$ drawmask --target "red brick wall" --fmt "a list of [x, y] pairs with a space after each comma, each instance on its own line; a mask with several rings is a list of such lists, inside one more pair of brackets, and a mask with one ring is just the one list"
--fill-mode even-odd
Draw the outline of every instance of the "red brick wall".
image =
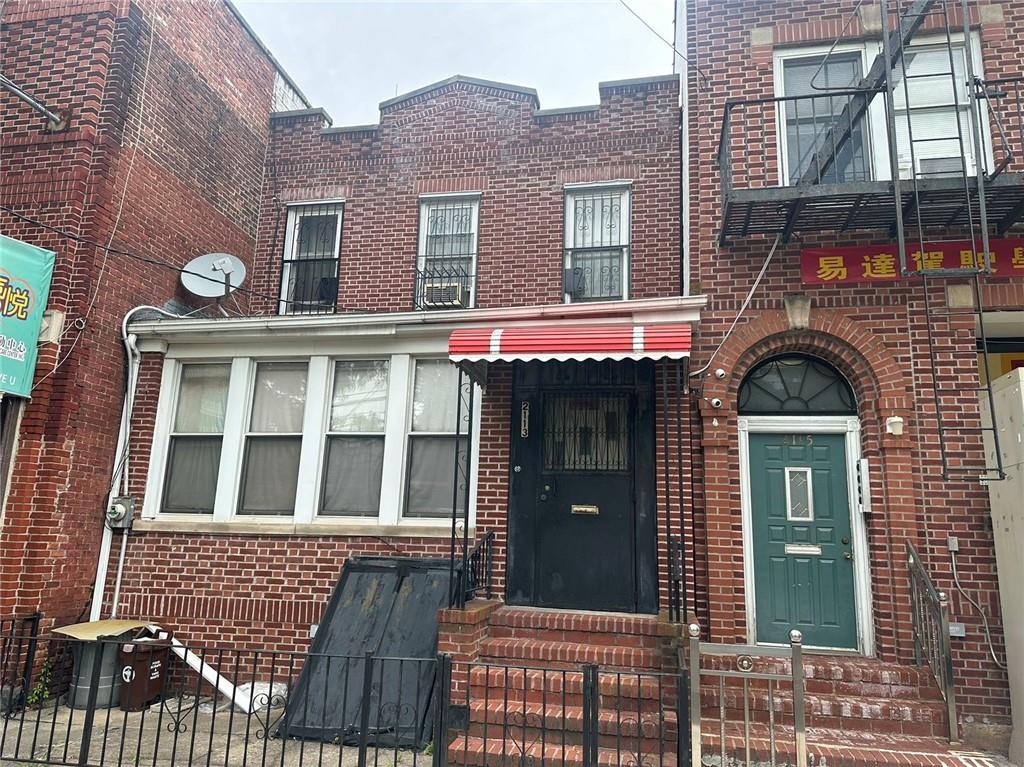
[[[1009, 714], [1005, 675], [989, 659], [979, 616], [953, 589], [946, 544], [949, 534], [960, 538], [959, 568], [966, 589], [982, 603], [993, 624], [997, 653], [1002, 650], [998, 595], [986, 490], [979, 482], [943, 481], [926, 334], [922, 287], [907, 283], [853, 287], [800, 287], [799, 248], [889, 241], [885, 233], [825, 233], [801, 236], [780, 248], [744, 319], [711, 366], [727, 371], [724, 380], [704, 377], [701, 411], [703, 477], [696, 493], [705, 499], [695, 513], [707, 530], [706, 571], [698, 576], [698, 614], [714, 639], [746, 640], [740, 517], [736, 392], [744, 374], [761, 358], [788, 351], [808, 351], [834, 363], [850, 380], [861, 404], [862, 451], [872, 464], [874, 512], [868, 520], [877, 653], [883, 659], [913, 662], [904, 541], [911, 540], [922, 553], [937, 586], [951, 595], [953, 620], [966, 623], [967, 638], [953, 640], [959, 705], [965, 722], [1006, 722]], [[720, 177], [715, 159], [725, 99], [753, 99], [773, 96], [773, 51], [782, 46], [829, 43], [843, 30], [855, 2], [698, 2], [692, 4], [688, 27], [690, 56], [708, 79], [689, 78], [692, 110], [691, 245], [693, 280], [711, 299], [702, 319], [694, 366], [703, 366], [723, 338], [771, 245], [771, 238], [753, 237], [720, 247]], [[940, 369], [949, 390], [937, 405], [947, 417], [964, 425], [979, 425], [976, 394], [966, 390], [978, 383], [971, 318], [931, 320], [943, 354], [951, 361]], [[979, 11], [986, 78], [1020, 75], [1024, 8], [1005, 3]], [[776, 144], [773, 125], [762, 131], [752, 122], [737, 135], [735, 158], [738, 186], [776, 184]], [[790, 330], [781, 299], [798, 291], [812, 298], [811, 329]], [[984, 292], [998, 308], [1021, 308], [1021, 283], [992, 279]], [[969, 461], [980, 463], [980, 435], [949, 439], [947, 446]], [[901, 415], [908, 425], [902, 438], [885, 435], [884, 422], [891, 415]], [[875, 34], [855, 19], [845, 33], [853, 37]], [[707, 401], [717, 395], [725, 406], [715, 411]], [[774, 41], [754, 47], [751, 32], [758, 28], [758, 41]], [[930, 298], [944, 305], [941, 289]]]
[[[40, 2], [12, 0], [3, 6], [0, 70], [52, 107], [72, 109], [71, 130], [51, 136], [41, 132], [43, 121], [9, 94], [0, 95], [0, 204], [93, 241], [112, 242], [113, 248], [179, 266], [203, 252], [228, 251], [249, 262], [254, 247], [256, 194], [259, 189], [275, 69], [222, 3]], [[47, 619], [68, 624], [87, 613], [121, 408], [124, 374], [120, 327], [125, 312], [137, 304], [187, 300], [175, 272], [51, 234], [0, 211], [0, 231], [58, 252], [50, 306], [68, 313], [61, 343], [41, 349], [35, 392], [24, 418], [0, 542], [0, 615], [42, 609]]]
[[[326, 123], [319, 112], [275, 119], [262, 205], [253, 288], [257, 293], [277, 295], [284, 238], [285, 201], [345, 197], [339, 311], [410, 311], [417, 246], [418, 194], [458, 190], [481, 192], [477, 301], [482, 307], [562, 302], [563, 189], [566, 183], [632, 178], [632, 281], [634, 298], [670, 296], [679, 292], [678, 112], [675, 80], [603, 89], [601, 107], [582, 115], [536, 116], [533, 97], [479, 86], [454, 85], [384, 110], [379, 130], [320, 134]], [[302, 646], [310, 623], [317, 621], [346, 556], [361, 554], [448, 554], [449, 538], [250, 536], [145, 532], [131, 537], [122, 594], [122, 614], [165, 617], [191, 639], [212, 637], [202, 621], [224, 609], [261, 617], [267, 645]], [[506, 536], [511, 368], [493, 365], [482, 402], [476, 529], [495, 531], [495, 592], [503, 593]], [[136, 493], [142, 494], [160, 372], [158, 354], [145, 363], [132, 472]], [[247, 618], [217, 627], [215, 636], [232, 641], [248, 638]], [[276, 301], [252, 298], [253, 312], [276, 312]], [[169, 573], [162, 583], [153, 573]]]

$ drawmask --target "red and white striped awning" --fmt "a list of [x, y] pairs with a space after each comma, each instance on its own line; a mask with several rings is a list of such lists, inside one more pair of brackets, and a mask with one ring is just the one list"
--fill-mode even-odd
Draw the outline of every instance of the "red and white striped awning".
[[601, 360], [678, 359], [689, 357], [692, 344], [691, 326], [687, 323], [642, 325], [629, 323], [599, 325], [557, 325], [459, 329], [452, 332], [449, 339], [449, 357], [454, 362]]

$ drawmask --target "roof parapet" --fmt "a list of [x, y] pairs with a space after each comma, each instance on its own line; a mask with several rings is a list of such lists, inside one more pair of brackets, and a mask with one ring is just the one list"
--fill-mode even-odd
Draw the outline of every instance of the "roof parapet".
[[445, 79], [380, 102], [379, 107], [382, 112], [389, 110], [397, 105], [442, 88], [458, 83], [485, 89], [491, 89], [526, 97], [533, 101], [535, 107], [540, 106], [537, 90], [511, 84], [460, 75], [455, 75]]

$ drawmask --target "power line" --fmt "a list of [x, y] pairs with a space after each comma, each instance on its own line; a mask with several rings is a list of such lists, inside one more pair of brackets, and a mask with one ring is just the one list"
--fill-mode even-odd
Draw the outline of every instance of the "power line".
[[[619, 0], [620, 4], [631, 14], [637, 19], [653, 34], [666, 45], [692, 69], [699, 74], [702, 79], [705, 87], [709, 86], [710, 82], [708, 76], [698, 67], [690, 62], [688, 56], [678, 50], [672, 41], [669, 40], [662, 35], [624, 0]], [[686, 23], [684, 18], [683, 23]]]

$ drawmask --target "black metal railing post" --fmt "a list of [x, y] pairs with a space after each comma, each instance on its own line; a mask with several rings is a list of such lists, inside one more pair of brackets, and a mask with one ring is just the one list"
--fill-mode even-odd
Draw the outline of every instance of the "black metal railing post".
[[38, 638], [41, 613], [37, 611], [24, 620], [28, 628], [28, 639], [22, 676], [22, 684], [19, 696], [19, 707], [24, 705], [27, 698], [35, 660], [35, 655]]
[[691, 748], [692, 742], [692, 733], [689, 721], [690, 681], [689, 670], [685, 667], [680, 669], [677, 678], [677, 697], [676, 701], [677, 721], [677, 752], [678, 756], [677, 763], [681, 765], [691, 764], [692, 758]]
[[358, 767], [367, 767], [367, 762], [370, 722], [370, 717], [372, 697], [373, 657], [372, 652], [366, 652], [364, 656], [364, 673], [362, 689], [358, 743]]
[[596, 767], [598, 760], [599, 737], [598, 732], [599, 696], [599, 666], [591, 664], [585, 664], [582, 670], [583, 712], [582, 731], [583, 767]]
[[451, 703], [451, 656], [447, 654], [438, 654], [436, 658], [435, 675], [435, 705], [433, 721], [432, 748], [432, 767], [445, 767], [447, 763], [448, 723], [448, 714]]
[[[78, 760], [77, 764], [83, 767], [88, 764], [93, 729], [95, 718], [99, 682], [105, 653], [107, 645], [103, 637], [96, 638], [97, 652], [93, 657], [93, 662], [90, 672], [90, 683], [81, 737]], [[86, 653], [87, 643], [83, 643], [82, 656]]]

